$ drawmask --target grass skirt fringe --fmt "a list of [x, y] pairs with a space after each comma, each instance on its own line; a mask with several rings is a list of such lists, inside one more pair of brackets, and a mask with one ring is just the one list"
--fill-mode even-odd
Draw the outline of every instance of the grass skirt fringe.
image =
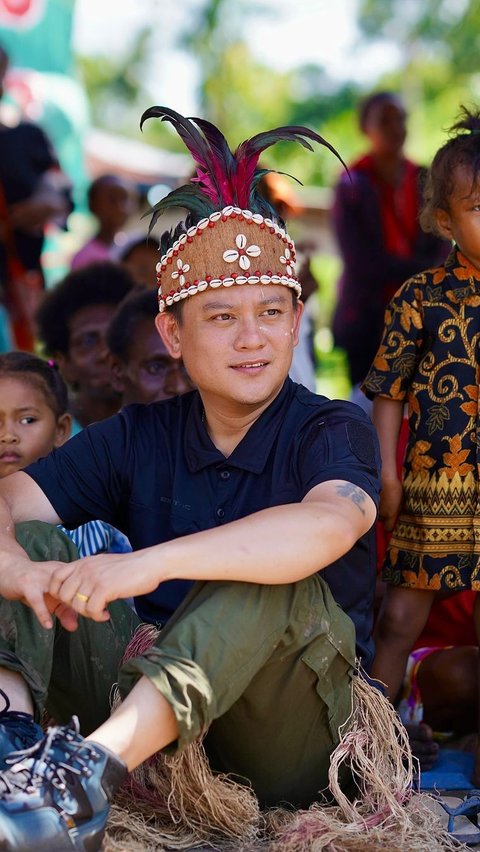
[[[435, 852], [462, 849], [445, 833], [439, 817], [428, 807], [430, 796], [412, 791], [413, 761], [406, 731], [389, 701], [359, 675], [353, 678], [353, 712], [340, 732], [340, 741], [331, 758], [328, 795], [335, 800], [334, 806], [321, 798], [307, 810], [291, 811], [279, 808], [262, 812], [253, 791], [224, 775], [212, 774], [202, 744], [195, 742], [174, 758], [157, 754], [133, 771], [117, 796], [110, 815], [104, 852], [156, 852], [202, 848], [243, 852], [372, 852]], [[156, 635], [155, 629], [145, 625], [139, 628], [127, 656], [135, 656], [151, 645]], [[345, 764], [349, 766], [357, 787], [357, 795], [353, 801], [346, 797], [339, 785], [339, 771]], [[120, 703], [116, 693], [113, 705]]]

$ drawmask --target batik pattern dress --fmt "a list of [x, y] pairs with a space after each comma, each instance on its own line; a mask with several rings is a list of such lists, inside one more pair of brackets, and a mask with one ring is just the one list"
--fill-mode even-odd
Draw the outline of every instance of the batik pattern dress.
[[376, 395], [404, 402], [408, 404], [409, 434], [403, 470], [403, 503], [390, 540], [383, 571], [384, 580], [392, 585], [431, 590], [480, 590], [480, 520], [479, 491], [480, 438], [479, 419], [480, 273], [455, 247], [443, 266], [420, 273], [407, 281], [397, 292], [387, 307], [382, 342], [362, 388], [371, 399]]

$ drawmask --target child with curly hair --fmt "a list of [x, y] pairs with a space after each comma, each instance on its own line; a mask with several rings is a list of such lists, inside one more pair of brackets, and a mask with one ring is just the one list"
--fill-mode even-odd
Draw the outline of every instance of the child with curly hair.
[[[437, 151], [428, 174], [421, 217], [421, 227], [453, 241], [453, 249], [443, 265], [411, 277], [396, 293], [386, 309], [383, 337], [375, 359], [362, 388], [373, 401], [373, 417], [380, 441], [382, 460], [382, 488], [380, 515], [387, 530], [393, 530], [382, 572], [388, 587], [379, 614], [376, 634], [377, 650], [372, 675], [385, 683], [392, 702], [398, 696], [410, 652], [428, 617], [434, 598], [445, 592], [480, 589], [480, 523], [478, 519], [480, 431], [478, 397], [480, 374], [480, 111], [463, 108], [447, 142]], [[401, 480], [397, 474], [395, 452], [405, 403], [408, 403], [409, 436]], [[477, 636], [480, 632], [480, 611], [477, 598], [474, 613]], [[473, 782], [480, 783], [480, 754], [478, 750]]]

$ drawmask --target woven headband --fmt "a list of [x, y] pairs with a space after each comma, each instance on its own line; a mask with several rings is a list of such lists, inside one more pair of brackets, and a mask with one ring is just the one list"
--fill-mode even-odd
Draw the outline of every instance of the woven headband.
[[161, 237], [162, 256], [157, 268], [159, 311], [210, 287], [255, 284], [279, 284], [293, 289], [300, 297], [301, 286], [295, 274], [295, 247], [276, 212], [258, 190], [260, 179], [271, 170], [257, 168], [260, 153], [280, 140], [295, 141], [312, 151], [310, 139], [327, 147], [347, 167], [333, 146], [313, 130], [302, 126], [281, 127], [257, 135], [243, 142], [232, 153], [223, 134], [210, 122], [199, 118], [189, 119], [166, 107], [154, 106], [142, 114], [141, 127], [147, 118], [156, 117], [171, 122], [195, 161], [196, 175], [189, 184], [174, 190], [151, 209], [150, 232], [160, 216], [168, 209], [182, 207], [188, 211], [186, 219]]

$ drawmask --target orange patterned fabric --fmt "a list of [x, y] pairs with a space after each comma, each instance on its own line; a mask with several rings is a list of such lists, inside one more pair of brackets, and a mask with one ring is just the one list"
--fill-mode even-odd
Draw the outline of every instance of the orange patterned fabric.
[[382, 342], [362, 388], [370, 398], [377, 395], [408, 402], [409, 434], [403, 470], [404, 501], [390, 540], [383, 569], [383, 578], [392, 585], [435, 590], [480, 589], [480, 511], [479, 498], [480, 464], [479, 386], [480, 376], [480, 274], [458, 250], [453, 250], [444, 266], [415, 275], [399, 289], [387, 307]]

